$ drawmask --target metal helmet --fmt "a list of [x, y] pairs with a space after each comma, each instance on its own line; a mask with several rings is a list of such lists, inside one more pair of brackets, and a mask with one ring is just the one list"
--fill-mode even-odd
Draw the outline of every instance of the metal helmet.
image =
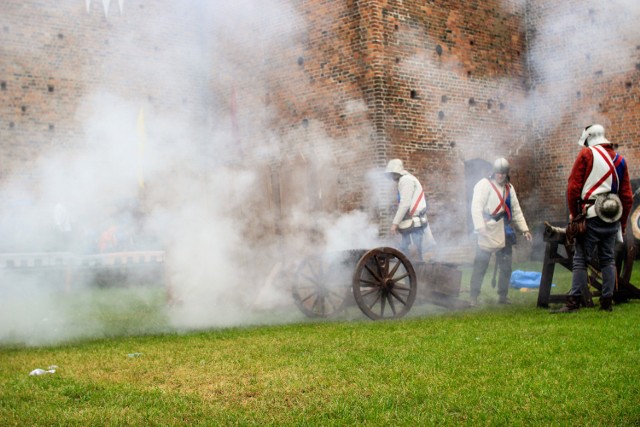
[[402, 161], [399, 159], [393, 159], [388, 162], [388, 163], [385, 170], [385, 173], [390, 174], [390, 173], [394, 173], [402, 175], [404, 171], [404, 167]]
[[504, 158], [500, 158], [496, 160], [495, 161], [493, 167], [493, 173], [501, 173], [508, 174], [510, 169], [510, 166], [508, 161]]
[[596, 196], [595, 206], [595, 211], [598, 218], [608, 223], [613, 223], [621, 219], [623, 209], [622, 208], [622, 204], [620, 198], [616, 194], [610, 193]]
[[605, 130], [603, 126], [599, 124], [594, 124], [589, 126], [584, 129], [580, 138], [578, 142], [579, 145], [587, 147], [592, 146], [606, 144], [611, 144], [605, 137]]

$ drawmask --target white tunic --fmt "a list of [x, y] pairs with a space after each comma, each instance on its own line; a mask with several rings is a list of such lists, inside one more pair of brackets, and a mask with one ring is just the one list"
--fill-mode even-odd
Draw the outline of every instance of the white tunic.
[[[484, 230], [486, 226], [487, 217], [499, 214], [506, 210], [501, 205], [500, 198], [490, 183], [492, 182], [504, 198], [506, 191], [505, 185], [500, 185], [496, 181], [485, 178], [479, 181], [474, 187], [471, 209], [472, 219], [475, 231], [480, 232]], [[510, 186], [510, 201], [512, 220], [512, 225], [516, 231], [523, 233], [529, 230], [518, 200], [515, 189], [511, 184], [507, 184]], [[502, 246], [504, 246], [504, 234], [502, 237]]]
[[[407, 172], [406, 174], [402, 175], [398, 182], [398, 190], [400, 199], [398, 207], [392, 223], [397, 225], [403, 220], [408, 218], [410, 212], [417, 202], [417, 206], [413, 214], [414, 216], [426, 209], [426, 199], [423, 195], [423, 188], [417, 178]], [[421, 200], [417, 201], [420, 196]]]
[[[595, 200], [597, 195], [611, 192], [614, 180], [617, 182], [618, 178], [615, 167], [611, 158], [604, 148], [598, 146], [588, 147], [592, 152], [593, 158], [593, 162], [591, 171], [584, 184], [581, 195], [582, 200]], [[587, 217], [591, 218], [596, 216], [595, 205], [590, 205], [587, 210]]]

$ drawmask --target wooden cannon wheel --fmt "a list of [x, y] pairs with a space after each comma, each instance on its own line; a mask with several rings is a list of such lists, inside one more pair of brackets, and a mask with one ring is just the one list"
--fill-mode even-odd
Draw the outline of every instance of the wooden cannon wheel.
[[337, 315], [343, 311], [347, 300], [350, 296], [349, 282], [352, 265], [346, 267], [343, 259], [332, 254], [312, 255], [305, 258], [300, 264], [296, 272], [295, 282], [292, 286], [292, 293], [295, 305], [307, 316], [314, 318], [328, 318]]
[[358, 262], [353, 275], [352, 286], [353, 292], [356, 302], [364, 314], [374, 320], [382, 319], [399, 318], [407, 314], [415, 300], [417, 292], [417, 283], [416, 274], [412, 265], [406, 256], [396, 249], [388, 247], [383, 247], [370, 250], [363, 255]]

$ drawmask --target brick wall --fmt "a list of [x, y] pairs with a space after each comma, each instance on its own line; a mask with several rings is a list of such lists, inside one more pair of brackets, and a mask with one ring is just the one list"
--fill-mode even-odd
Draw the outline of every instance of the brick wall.
[[[525, 47], [523, 13], [496, 2], [450, 2], [446, 4], [417, 1], [346, 1], [342, 2], [300, 1], [295, 3], [305, 20], [306, 31], [298, 44], [272, 63], [275, 78], [269, 79], [271, 103], [278, 111], [275, 127], [283, 129], [305, 120], [320, 121], [328, 136], [339, 141], [350, 141], [332, 146], [339, 165], [342, 188], [341, 208], [348, 209], [369, 205], [368, 194], [379, 189], [371, 188], [362, 179], [372, 167], [382, 168], [390, 158], [398, 157], [427, 185], [431, 220], [441, 237], [450, 231], [458, 234], [466, 228], [468, 182], [465, 182], [465, 162], [478, 158], [491, 162], [500, 155], [511, 158], [514, 164], [513, 180], [517, 186], [534, 188], [534, 176], [528, 167], [523, 174], [519, 165], [531, 165], [534, 146], [527, 141], [527, 122], [519, 117], [522, 101], [526, 95]], [[376, 213], [382, 223], [388, 222], [389, 212], [383, 205]], [[524, 197], [523, 205], [533, 208], [534, 204]], [[353, 112], [348, 106], [362, 106]]]
[[[196, 72], [188, 72], [187, 64], [180, 65], [170, 64], [175, 68], [166, 80], [158, 80], [158, 70], [168, 69], [171, 52], [181, 49], [184, 43], [196, 43], [199, 38], [187, 31], [198, 17], [169, 2], [163, 4], [129, 0], [124, 2], [125, 10], [120, 14], [117, 2], [111, 2], [109, 14], [106, 18], [101, 1], [93, 0], [88, 12], [84, 1], [66, 1], [59, 2], [23, 1], [5, 1], [0, 5], [3, 58], [0, 69], [2, 121], [0, 125], [2, 140], [11, 144], [9, 152], [14, 153], [26, 150], [25, 157], [35, 157], [45, 148], [82, 143], [82, 119], [91, 112], [83, 110], [81, 102], [88, 94], [102, 90], [133, 99], [139, 105], [165, 110], [172, 109], [200, 109], [203, 103], [197, 87], [190, 80]], [[174, 14], [173, 19], [157, 20], [155, 7], [163, 8], [162, 18]], [[150, 18], [155, 19], [152, 27], [142, 24]], [[168, 79], [183, 72], [181, 80]]]

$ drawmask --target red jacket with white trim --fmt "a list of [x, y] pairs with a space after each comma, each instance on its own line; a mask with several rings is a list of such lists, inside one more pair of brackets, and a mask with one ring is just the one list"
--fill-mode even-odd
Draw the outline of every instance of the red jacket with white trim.
[[[592, 171], [594, 162], [593, 151], [588, 147], [582, 148], [575, 161], [568, 180], [567, 193], [567, 200], [570, 213], [572, 217], [576, 217], [580, 213], [578, 204], [581, 200], [584, 187]], [[622, 216], [620, 220], [623, 234], [626, 230], [627, 221], [633, 205], [633, 194], [626, 165], [621, 174], [618, 174], [618, 190], [617, 194], [621, 199], [623, 210]], [[610, 144], [598, 145], [604, 149], [613, 161], [617, 153]]]

